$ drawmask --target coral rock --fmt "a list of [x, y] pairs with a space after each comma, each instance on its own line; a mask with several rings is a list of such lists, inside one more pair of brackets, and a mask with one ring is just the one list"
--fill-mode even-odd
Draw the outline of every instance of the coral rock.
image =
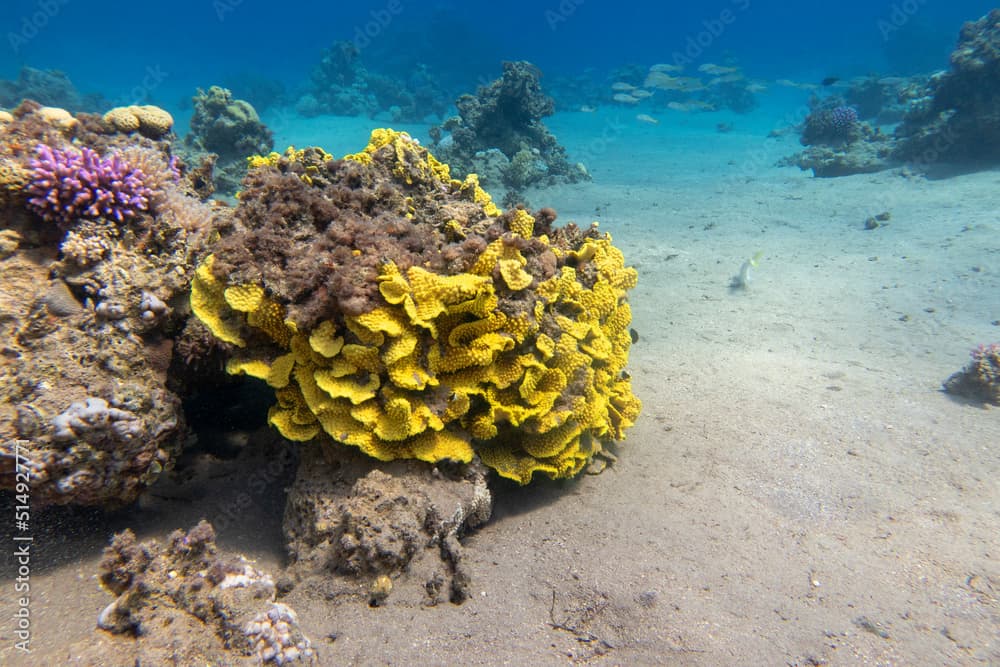
[[166, 135], [173, 129], [173, 118], [170, 113], [159, 107], [151, 105], [132, 105], [113, 108], [104, 114], [103, 120], [114, 128], [117, 132], [128, 133], [137, 131], [150, 139], [158, 139]]

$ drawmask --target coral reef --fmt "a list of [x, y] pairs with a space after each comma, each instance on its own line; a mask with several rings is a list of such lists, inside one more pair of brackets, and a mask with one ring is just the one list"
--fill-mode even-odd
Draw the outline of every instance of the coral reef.
[[894, 156], [900, 160], [929, 164], [939, 161], [958, 162], [985, 161], [995, 165], [1000, 154], [1000, 46], [1000, 9], [995, 9], [977, 21], [966, 23], [961, 30], [958, 43], [951, 55], [951, 70], [932, 75], [922, 96], [912, 102], [903, 122], [895, 131], [899, 142]]
[[458, 603], [468, 598], [469, 577], [461, 561], [462, 550], [458, 538], [490, 518], [493, 500], [486, 484], [485, 467], [475, 464], [438, 470], [411, 460], [372, 465], [372, 460], [356, 452], [329, 444], [311, 444], [304, 447], [297, 477], [290, 490], [285, 512], [284, 529], [294, 569], [299, 577], [327, 579], [336, 573], [350, 580], [377, 581], [379, 577], [396, 577], [405, 572], [425, 590], [424, 605], [447, 601]]
[[[504, 62], [502, 76], [487, 86], [481, 86], [475, 95], [462, 95], [455, 103], [460, 114], [447, 120], [440, 127], [432, 130], [435, 152], [459, 174], [479, 173], [479, 157], [485, 151], [497, 148], [510, 162], [503, 171], [501, 183], [485, 183], [489, 186], [502, 186], [516, 190], [532, 185], [585, 180], [590, 178], [582, 165], [569, 163], [564, 149], [543, 123], [543, 119], [554, 112], [554, 101], [542, 92], [540, 71], [528, 62]], [[449, 136], [443, 137], [442, 130], [449, 132]]]
[[116, 506], [131, 502], [172, 463], [187, 435], [180, 398], [165, 386], [175, 340], [188, 316], [186, 299], [195, 255], [213, 214], [211, 209], [186, 194], [185, 184], [171, 155], [169, 143], [115, 132], [98, 117], [83, 114], [73, 117], [27, 101], [13, 111], [11, 121], [0, 125], [0, 229], [5, 242], [0, 267], [0, 329], [5, 341], [0, 367], [0, 488], [11, 488], [16, 464], [12, 442], [22, 440], [20, 464], [31, 470], [32, 503]]
[[994, 343], [987, 345], [981, 345], [971, 351], [971, 361], [960, 371], [949, 377], [944, 383], [944, 387], [948, 392], [978, 401], [1000, 406], [1000, 343]]
[[93, 112], [107, 105], [100, 95], [81, 95], [66, 74], [57, 70], [42, 70], [30, 67], [22, 67], [16, 80], [0, 80], [0, 107], [11, 108], [18, 106], [23, 100], [33, 100], [43, 105], [67, 109], [72, 112]]
[[193, 100], [194, 112], [191, 121], [191, 130], [184, 140], [190, 163], [200, 162], [207, 152], [218, 156], [214, 166], [213, 178], [215, 191], [231, 195], [235, 193], [246, 171], [246, 159], [252, 155], [268, 153], [273, 147], [273, 137], [271, 132], [261, 121], [255, 109], [246, 101], [233, 98], [229, 90], [214, 85], [206, 91], [199, 88]]
[[601, 448], [602, 441], [621, 439], [641, 409], [625, 372], [630, 343], [628, 293], [637, 277], [607, 236], [595, 228], [554, 227], [555, 212], [544, 208], [533, 216], [521, 208], [501, 213], [471, 175], [463, 181], [451, 179], [449, 170], [406, 134], [376, 129], [366, 150], [336, 160], [317, 149], [260, 159], [247, 177], [232, 223], [198, 271], [192, 285], [191, 308], [216, 336], [235, 348], [226, 370], [266, 380], [277, 395], [268, 420], [289, 440], [307, 441], [323, 433], [380, 460], [471, 461], [475, 455], [502, 475], [526, 484], [537, 471], [557, 479], [576, 475]]
[[[78, 652], [82, 664], [103, 664], [100, 660], [110, 652], [127, 657], [127, 664], [187, 664], [278, 665], [315, 663], [316, 653], [311, 641], [300, 631], [295, 613], [287, 604], [276, 602], [277, 589], [271, 576], [261, 571], [243, 557], [219, 555], [213, 527], [204, 520], [188, 531], [174, 530], [164, 546], [154, 540], [139, 542], [129, 529], [114, 536], [100, 566], [100, 583], [117, 598], [101, 612], [96, 624], [109, 635], [101, 633]], [[178, 635], [185, 637], [182, 643], [175, 641]]]
[[893, 139], [861, 120], [855, 108], [844, 104], [842, 98], [834, 95], [821, 100], [816, 97], [810, 101], [812, 109], [802, 124], [800, 142], [808, 148], [804, 151], [779, 161], [780, 166], [795, 165], [804, 170], [811, 169], [816, 177], [835, 177], [881, 171], [892, 165], [891, 155], [893, 150]]
[[244, 70], [226, 76], [222, 81], [222, 87], [231, 91], [233, 95], [248, 102], [259, 112], [264, 112], [273, 107], [287, 106], [290, 102], [285, 84], [281, 81], [250, 70]]
[[374, 116], [380, 112], [388, 112], [393, 122], [419, 122], [430, 116], [441, 116], [445, 111], [447, 98], [436, 77], [428, 69], [426, 65], [418, 64], [411, 68], [405, 80], [369, 70], [362, 61], [360, 51], [352, 41], [338, 41], [323, 52], [320, 62], [312, 71], [309, 91], [299, 98], [295, 108], [304, 116], [313, 116], [321, 114]]

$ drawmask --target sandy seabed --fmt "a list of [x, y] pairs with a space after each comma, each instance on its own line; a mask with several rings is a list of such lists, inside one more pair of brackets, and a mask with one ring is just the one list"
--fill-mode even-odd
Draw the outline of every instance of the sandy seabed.
[[[499, 484], [493, 519], [464, 541], [474, 594], [465, 604], [427, 607], [392, 601], [379, 608], [292, 596], [290, 600], [326, 665], [565, 665], [919, 665], [1000, 664], [1000, 409], [978, 406], [942, 393], [941, 382], [967, 363], [969, 348], [1000, 338], [1000, 170], [918, 177], [901, 170], [824, 180], [773, 163], [798, 149], [794, 136], [764, 138], [778, 112], [735, 119], [732, 133], [716, 133], [717, 115], [665, 115], [658, 127], [637, 122], [630, 111], [603, 110], [595, 114], [560, 114], [550, 125], [574, 157], [587, 162], [593, 182], [526, 193], [532, 206], [556, 207], [562, 222], [599, 220], [641, 275], [631, 299], [638, 334], [629, 365], [644, 414], [616, 451], [619, 461], [600, 475], [521, 488]], [[77, 521], [56, 523], [37, 536], [32, 573], [32, 655], [27, 660], [12, 648], [10, 580], [2, 581], [0, 664], [62, 664], [68, 645], [91, 636], [98, 612], [112, 599], [96, 583], [97, 563], [111, 533], [129, 525], [144, 539], [193, 525], [205, 510], [188, 504], [168, 512], [141, 507], [108, 518], [84, 512]], [[281, 497], [262, 500], [220, 531], [219, 544], [275, 570], [282, 565]], [[359, 149], [371, 124], [357, 119], [292, 120], [276, 118], [277, 143], [318, 144], [337, 154]], [[758, 249], [764, 253], [747, 290], [730, 290], [730, 279]], [[889, 211], [888, 225], [866, 231], [866, 217]], [[426, 127], [405, 128], [424, 138]]]

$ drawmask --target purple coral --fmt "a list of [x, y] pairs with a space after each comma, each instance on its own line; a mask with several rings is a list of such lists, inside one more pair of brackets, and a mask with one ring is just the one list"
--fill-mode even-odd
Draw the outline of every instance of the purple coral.
[[832, 129], [836, 131], [845, 131], [851, 129], [854, 124], [858, 122], [859, 119], [857, 110], [853, 107], [849, 106], [837, 106], [828, 112], [827, 120]]
[[30, 164], [31, 179], [25, 191], [29, 194], [28, 207], [45, 220], [68, 224], [78, 218], [110, 218], [120, 223], [148, 209], [153, 192], [147, 185], [147, 177], [141, 169], [131, 166], [118, 153], [103, 158], [87, 147], [64, 150], [40, 144], [35, 149], [35, 157]]

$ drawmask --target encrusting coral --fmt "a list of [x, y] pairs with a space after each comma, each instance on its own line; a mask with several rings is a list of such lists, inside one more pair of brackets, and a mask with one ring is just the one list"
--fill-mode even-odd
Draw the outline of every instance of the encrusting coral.
[[336, 161], [317, 149], [256, 161], [245, 182], [232, 225], [198, 269], [192, 284], [191, 309], [217, 337], [235, 347], [226, 370], [262, 379], [275, 389], [277, 403], [269, 411], [269, 421], [289, 440], [308, 441], [323, 433], [380, 460], [407, 458], [469, 462], [475, 455], [501, 475], [527, 484], [536, 470], [556, 479], [574, 476], [608, 441], [622, 438], [641, 410], [625, 371], [630, 346], [628, 293], [638, 278], [608, 236], [595, 228], [554, 227], [555, 212], [545, 208], [533, 215], [520, 208], [501, 213], [472, 175], [461, 181], [407, 134], [377, 129], [365, 150]]

